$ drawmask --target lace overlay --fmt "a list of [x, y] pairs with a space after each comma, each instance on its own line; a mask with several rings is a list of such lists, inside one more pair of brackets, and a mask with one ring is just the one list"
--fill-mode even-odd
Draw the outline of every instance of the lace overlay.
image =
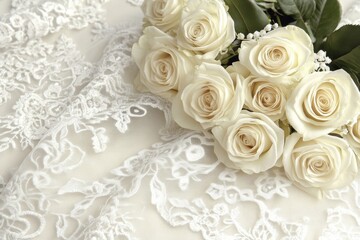
[[76, 91], [76, 87], [80, 85], [84, 81], [84, 77], [90, 73], [85, 71], [89, 68], [89, 64], [85, 62], [70, 39], [64, 36], [60, 36], [52, 45], [41, 41], [30, 40], [23, 48], [11, 48], [4, 53], [0, 58], [0, 63], [1, 93], [0, 104], [7, 108], [12, 105], [13, 112], [8, 111], [5, 116], [0, 117], [0, 128], [4, 130], [0, 135], [0, 151], [4, 151], [11, 147], [15, 148], [20, 146], [22, 150], [32, 146], [56, 123], [70, 101]]
[[[0, 161], [0, 180], [6, 182], [26, 156], [48, 130], [52, 128], [61, 118], [62, 114], [73, 98], [91, 79], [92, 71], [95, 70], [91, 64], [85, 60], [78, 50], [72, 39], [64, 34], [64, 30], [73, 29], [80, 30], [90, 26], [97, 26], [104, 20], [102, 5], [103, 1], [12, 1], [11, 13], [3, 16], [0, 23], [0, 152], [3, 156], [7, 156], [8, 160]], [[22, 150], [18, 153], [13, 154], [16, 149]], [[0, 184], [0, 192], [3, 190]]]
[[4, 17], [0, 23], [0, 45], [2, 49], [11, 45], [19, 45], [32, 39], [36, 39], [48, 35], [48, 34], [57, 32], [66, 27], [72, 29], [81, 29], [88, 26], [89, 24], [98, 22], [102, 20], [101, 5], [106, 0], [93, 0], [87, 1], [75, 0], [71, 1], [61, 0], [53, 2], [49, 1], [39, 4], [40, 1], [12, 1], [13, 11], [12, 13]]
[[[15, 148], [20, 152], [16, 157], [16, 172], [1, 172], [0, 181], [0, 239], [148, 239], [151, 233], [155, 239], [206, 239], [210, 240], [281, 239], [360, 239], [360, 179], [355, 180], [349, 187], [329, 192], [325, 199], [318, 201], [292, 186], [281, 169], [276, 168], [261, 174], [248, 175], [225, 167], [214, 157], [212, 140], [198, 132], [188, 131], [177, 126], [171, 119], [171, 105], [157, 96], [135, 92], [131, 81], [136, 75], [137, 70], [131, 58], [131, 47], [141, 34], [141, 19], [134, 24], [123, 27], [110, 26], [103, 21], [103, 1], [12, 1], [13, 10], [0, 21], [0, 40], [1, 44], [0, 69], [0, 161], [11, 161], [6, 158]], [[95, 63], [91, 63], [77, 50], [77, 46], [72, 38], [63, 33], [65, 28], [80, 29], [92, 26], [96, 41], [105, 42], [101, 57]], [[22, 21], [35, 23], [37, 31], [31, 35], [23, 23], [16, 27], [11, 24], [13, 16], [20, 16]], [[152, 224], [162, 226], [159, 231], [171, 234], [155, 236], [156, 231], [145, 227]], [[344, 17], [343, 24], [359, 20]], [[67, 9], [66, 14], [59, 14], [60, 5]], [[16, 39], [15, 32], [23, 32], [23, 38]], [[63, 23], [54, 20], [60, 16], [67, 20]], [[140, 5], [141, 1], [128, 0], [131, 4]], [[54, 40], [44, 39], [48, 34], [54, 36]], [[359, 9], [359, 1], [351, 9]]]

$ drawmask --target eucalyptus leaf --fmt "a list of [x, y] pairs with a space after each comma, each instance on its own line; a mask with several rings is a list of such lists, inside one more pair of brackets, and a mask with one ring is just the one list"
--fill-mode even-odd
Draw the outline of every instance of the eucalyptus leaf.
[[310, 20], [310, 25], [315, 37], [317, 41], [317, 46], [319, 46], [326, 37], [335, 30], [340, 20], [341, 16], [341, 6], [338, 0], [316, 0], [316, 8], [312, 17]]
[[278, 0], [278, 4], [285, 14], [292, 16], [295, 19], [301, 19], [305, 21], [311, 18], [313, 13], [314, 13], [316, 5], [315, 0]]
[[251, 0], [225, 0], [226, 5], [229, 7], [229, 13], [233, 20], [234, 20], [236, 32], [246, 34], [261, 30], [270, 22], [269, 18], [267, 16], [261, 8], [257, 5], [255, 1]]
[[323, 44], [322, 49], [326, 51], [328, 56], [332, 59], [335, 59], [350, 52], [355, 48], [360, 45], [360, 25], [345, 25], [339, 29], [328, 36], [328, 37], [325, 43]]

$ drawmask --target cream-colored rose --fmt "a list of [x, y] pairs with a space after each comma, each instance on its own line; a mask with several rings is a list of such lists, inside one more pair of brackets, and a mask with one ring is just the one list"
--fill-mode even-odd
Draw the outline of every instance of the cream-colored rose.
[[203, 63], [198, 68], [188, 84], [178, 96], [174, 99], [172, 107], [174, 120], [182, 127], [195, 130], [208, 129], [223, 122], [230, 121], [237, 117], [243, 107], [244, 99], [242, 92], [240, 78], [235, 76], [233, 80], [227, 71], [222, 66], [217, 64]]
[[288, 27], [279, 28], [274, 30], [257, 40], [243, 41], [239, 50], [239, 59], [242, 64], [249, 69], [254, 76], [268, 78], [275, 78], [287, 76], [291, 82], [296, 82], [314, 70], [314, 62], [315, 58], [312, 41], [305, 31], [295, 26], [286, 26]]
[[283, 118], [285, 114], [285, 107], [289, 90], [289, 89], [282, 85], [268, 80], [264, 78], [259, 78], [250, 76], [243, 81], [243, 86], [245, 93], [245, 104], [250, 110], [263, 113], [269, 117], [274, 121], [278, 120]]
[[240, 169], [249, 174], [263, 172], [275, 166], [283, 151], [284, 139], [284, 131], [276, 125], [272, 120], [265, 115], [260, 113], [250, 112], [243, 110], [236, 120], [229, 122], [225, 122], [220, 125], [213, 128], [212, 131], [215, 140], [214, 149], [216, 155], [220, 161], [230, 168]]
[[231, 74], [239, 75], [241, 79], [244, 79], [250, 76], [251, 74], [249, 70], [245, 67], [238, 61], [234, 62], [233, 61], [232, 65], [231, 65], [227, 67], [227, 71]]
[[308, 141], [304, 141], [299, 133], [294, 133], [286, 139], [283, 156], [283, 163], [286, 175], [300, 188], [320, 198], [323, 196], [324, 190], [326, 190], [343, 187], [351, 183], [358, 171], [355, 154], [350, 148], [347, 142], [340, 138], [328, 135]]
[[185, 49], [194, 52], [198, 55], [202, 55], [203, 58], [214, 59], [220, 51], [227, 48], [235, 39], [236, 35], [234, 26], [234, 22], [228, 13], [222, 0], [193, 0], [188, 2], [187, 6], [184, 9], [178, 31], [178, 44]]
[[188, 0], [145, 0], [142, 6], [142, 9], [145, 17], [145, 21], [149, 22], [151, 25], [155, 26], [165, 32], [169, 32], [172, 30], [176, 30], [180, 21], [182, 11], [187, 1]]
[[303, 79], [294, 90], [286, 105], [286, 114], [289, 122], [298, 133], [302, 134], [305, 141], [313, 139], [327, 134], [340, 127], [356, 117], [357, 111], [360, 107], [360, 94], [350, 75], [343, 70], [339, 70], [332, 72], [322, 72], [310, 74]]
[[138, 43], [134, 44], [132, 51], [132, 55], [139, 69], [139, 75], [135, 82], [137, 89], [143, 91], [149, 91], [170, 100], [177, 94], [180, 82], [186, 80], [188, 74], [192, 73], [194, 63], [191, 57], [178, 50], [175, 39], [153, 26], [145, 28], [144, 33], [140, 38]]
[[[360, 114], [356, 119], [356, 121], [352, 122], [351, 123], [347, 125], [348, 134], [345, 137], [345, 138], [349, 143], [350, 145], [357, 155], [360, 161]], [[360, 112], [360, 109], [359, 110]]]

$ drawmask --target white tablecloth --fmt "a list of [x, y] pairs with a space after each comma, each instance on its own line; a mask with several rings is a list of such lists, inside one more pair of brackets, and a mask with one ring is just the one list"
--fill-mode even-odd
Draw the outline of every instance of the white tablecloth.
[[[249, 175], [226, 168], [216, 160], [212, 148], [212, 142], [201, 134], [181, 129], [172, 121], [168, 103], [150, 94], [140, 94], [133, 89], [132, 81], [138, 72], [130, 56], [131, 45], [136, 42], [141, 32], [142, 14], [137, 1], [113, 0], [0, 0], [0, 239], [222, 239], [360, 239], [360, 177], [350, 187], [330, 192], [323, 200], [318, 200], [292, 186], [281, 170], [275, 168], [265, 173]], [[345, 15], [342, 24], [360, 22], [360, 0], [346, 0], [342, 1]]]

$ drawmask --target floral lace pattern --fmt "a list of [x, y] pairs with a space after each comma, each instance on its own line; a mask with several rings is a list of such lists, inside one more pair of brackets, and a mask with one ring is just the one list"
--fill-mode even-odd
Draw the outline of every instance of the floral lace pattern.
[[[106, 34], [102, 37], [110, 37], [99, 61], [93, 65], [85, 61], [70, 38], [61, 35], [54, 43], [43, 42], [41, 34], [21, 42], [11, 37], [0, 59], [0, 110], [9, 113], [0, 117], [0, 150], [3, 154], [11, 148], [32, 149], [9, 181], [0, 177], [0, 239], [44, 239], [46, 229], [54, 229], [54, 239], [142, 239], [139, 235], [139, 228], [148, 221], [144, 216], [145, 207], [150, 207], [170, 228], [181, 228], [193, 232], [198, 239], [220, 240], [255, 239], [308, 239], [312, 236], [322, 239], [358, 239], [360, 235], [360, 179], [355, 180], [350, 187], [330, 192], [319, 207], [315, 199], [310, 199], [317, 208], [309, 210], [307, 195], [293, 187], [281, 170], [276, 168], [261, 174], [248, 175], [227, 168], [216, 160], [212, 152], [213, 141], [200, 133], [181, 129], [171, 120], [171, 108], [168, 102], [150, 94], [136, 92], [131, 83], [136, 70], [131, 59], [131, 46], [140, 36], [141, 22], [132, 27], [103, 29], [113, 34]], [[165, 125], [159, 131], [159, 140], [125, 158], [116, 151], [126, 151], [119, 141], [132, 132], [132, 121], [136, 118], [145, 118], [152, 107], [164, 113]], [[34, 1], [25, 8], [14, 8], [14, 14], [32, 8], [34, 15], [45, 3]], [[314, 226], [307, 215], [320, 217], [323, 221]], [[81, 169], [92, 169], [91, 174], [81, 175]], [[22, 1], [13, 1], [13, 6], [20, 6]], [[99, 1], [84, 1], [97, 5]], [[291, 208], [303, 209], [297, 212]], [[135, 4], [141, 1], [128, 1]], [[300, 198], [305, 201], [295, 201]]]
[[[20, 143], [22, 150], [29, 146], [33, 147], [37, 140], [39, 140], [48, 129], [52, 127], [64, 110], [71, 97], [75, 92], [76, 86], [86, 74], [82, 71], [87, 68], [88, 64], [82, 60], [82, 58], [71, 40], [62, 35], [54, 44], [50, 44], [40, 41], [29, 41], [24, 48], [11, 48], [0, 56], [0, 63], [1, 67], [0, 72], [1, 86], [0, 91], [1, 95], [0, 102], [1, 105], [13, 105], [13, 112], [7, 112], [7, 114], [0, 117], [0, 127], [3, 131], [0, 134], [0, 152], [12, 147], [17, 147]], [[15, 96], [21, 93], [14, 105]]]
[[[39, 38], [58, 31], [65, 27], [72, 29], [81, 29], [88, 26], [89, 24], [98, 22], [102, 20], [101, 7], [105, 0], [82, 1], [78, 0], [71, 1], [62, 0], [54, 2], [48, 1], [38, 5], [31, 1], [15, 1], [11, 4], [17, 10], [4, 18], [0, 23], [0, 45], [2, 49], [10, 45], [18, 45], [30, 40]], [[22, 8], [28, 5], [30, 6], [27, 8]], [[29, 2], [27, 3], [23, 5], [24, 2]]]
[[[75, 29], [79, 30], [91, 25], [97, 25], [103, 21], [102, 1], [12, 1], [12, 10], [10, 14], [4, 15], [0, 22], [0, 150], [0, 154], [6, 155], [15, 149], [20, 149], [24, 152], [16, 158], [11, 160], [16, 164], [20, 164], [23, 159], [49, 129], [54, 126], [71, 100], [92, 78], [93, 66], [85, 60], [78, 50], [72, 39], [62, 34], [50, 40], [51, 35], [64, 29]], [[2, 168], [0, 174], [4, 176], [4, 181], [8, 180], [10, 170]]]

